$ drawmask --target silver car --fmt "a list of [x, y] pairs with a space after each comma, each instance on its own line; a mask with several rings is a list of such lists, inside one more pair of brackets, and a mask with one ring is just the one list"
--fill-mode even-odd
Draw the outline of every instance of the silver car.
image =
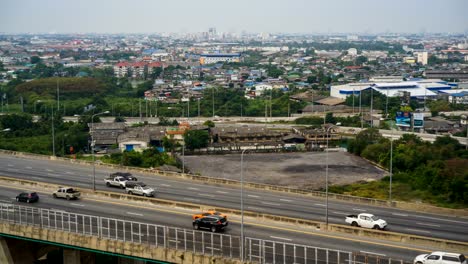
[[134, 186], [126, 188], [126, 192], [129, 194], [141, 195], [147, 197], [154, 197], [155, 195], [155, 191], [153, 188], [149, 187], [144, 184], [135, 184]]

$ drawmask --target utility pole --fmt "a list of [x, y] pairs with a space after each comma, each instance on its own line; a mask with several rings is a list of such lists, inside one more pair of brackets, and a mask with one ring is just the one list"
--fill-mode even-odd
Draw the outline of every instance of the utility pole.
[[212, 88], [212, 115], [213, 119], [215, 115], [214, 108], [214, 88]]
[[361, 105], [362, 92], [362, 88], [360, 91], [359, 98], [359, 111], [361, 118], [361, 129], [363, 129], [363, 117]]
[[371, 97], [370, 114], [371, 128], [373, 128], [373, 88], [371, 88]]
[[54, 125], [54, 121], [53, 108], [52, 106], [51, 112], [52, 128], [52, 138], [53, 156], [55, 156], [55, 138]]
[[57, 113], [59, 110], [59, 105], [60, 101], [59, 94], [59, 80], [57, 77]]

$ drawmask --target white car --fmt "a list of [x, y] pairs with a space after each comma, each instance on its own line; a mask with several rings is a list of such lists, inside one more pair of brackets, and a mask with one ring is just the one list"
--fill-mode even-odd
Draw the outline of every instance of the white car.
[[419, 255], [415, 258], [413, 263], [416, 264], [467, 264], [467, 260], [463, 254], [456, 253], [440, 252], [433, 252], [430, 254], [425, 254]]
[[358, 215], [349, 215], [345, 218], [345, 222], [353, 226], [360, 227], [376, 229], [383, 230], [387, 227], [387, 222], [371, 214], [366, 213], [362, 213]]

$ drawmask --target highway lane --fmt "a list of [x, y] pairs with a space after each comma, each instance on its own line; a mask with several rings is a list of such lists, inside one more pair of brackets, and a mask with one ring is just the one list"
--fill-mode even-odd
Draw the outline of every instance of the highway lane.
[[[397, 232], [462, 241], [468, 241], [468, 219], [449, 216], [444, 216], [413, 212], [390, 208], [386, 208], [341, 202], [329, 200], [329, 219], [330, 223], [344, 224], [344, 219], [346, 215], [364, 212], [372, 213], [386, 220], [389, 224], [389, 230]], [[54, 183], [79, 187], [92, 188], [92, 166], [76, 165], [61, 161], [40, 160], [20, 158], [0, 154], [0, 175]], [[240, 193], [238, 188], [211, 185], [161, 176], [134, 173], [140, 180], [157, 189], [159, 198], [238, 209], [240, 208]], [[325, 221], [325, 200], [317, 198], [309, 198], [293, 195], [256, 190], [245, 189], [245, 210], [321, 221]], [[109, 188], [104, 185], [103, 179], [110, 174], [110, 170], [96, 167], [96, 189], [119, 192], [124, 192], [116, 188]]]
[[[144, 205], [136, 203], [130, 203], [118, 202], [110, 200], [103, 200], [86, 198], [74, 201], [68, 201], [61, 199], [53, 199], [49, 193], [39, 192], [40, 202], [29, 204], [16, 202], [14, 198], [21, 190], [10, 188], [0, 187], [0, 203], [13, 204], [57, 210], [92, 215], [107, 217], [139, 222], [172, 226], [191, 230], [191, 216], [193, 212], [181, 209], [151, 206]], [[415, 255], [426, 252], [428, 250], [421, 250], [411, 246], [363, 238], [359, 238], [327, 233], [305, 228], [303, 229], [287, 225], [279, 225], [272, 223], [263, 222], [259, 223], [247, 218], [245, 218], [245, 236], [269, 240], [338, 250], [374, 254], [384, 257], [395, 259], [402, 259], [407, 261], [411, 261]], [[240, 232], [240, 226], [238, 217], [228, 216], [230, 223], [228, 229], [222, 233], [239, 236]]]

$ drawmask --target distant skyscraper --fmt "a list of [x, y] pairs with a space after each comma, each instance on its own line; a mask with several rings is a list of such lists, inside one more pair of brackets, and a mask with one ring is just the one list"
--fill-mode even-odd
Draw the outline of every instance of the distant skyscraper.
[[214, 27], [210, 28], [209, 27], [209, 32], [208, 32], [210, 37], [215, 37], [217, 35], [216, 28]]

